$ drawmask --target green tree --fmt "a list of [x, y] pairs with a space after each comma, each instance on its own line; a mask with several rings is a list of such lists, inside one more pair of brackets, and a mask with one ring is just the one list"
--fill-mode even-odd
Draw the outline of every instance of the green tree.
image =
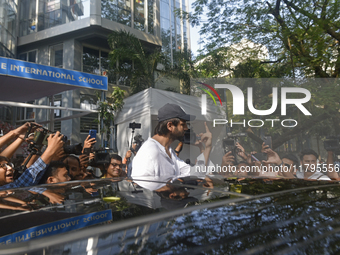
[[[129, 82], [130, 87], [133, 94], [143, 90], [147, 88], [154, 87], [157, 80], [163, 76], [161, 75], [155, 79], [155, 74], [156, 70], [162, 69], [166, 70], [169, 66], [169, 59], [165, 57], [160, 48], [152, 49], [148, 49], [142, 45], [141, 41], [133, 35], [128, 32], [122, 31], [112, 33], [108, 39], [111, 50], [109, 57], [111, 61], [111, 64], [114, 68], [117, 62], [118, 64], [116, 69], [120, 80], [124, 76]], [[126, 65], [132, 65], [128, 67], [128, 69]]]
[[114, 123], [114, 118], [116, 113], [121, 110], [124, 104], [123, 100], [124, 98], [124, 92], [126, 92], [118, 87], [115, 87], [111, 95], [107, 97], [104, 101], [101, 101], [101, 97], [100, 93], [97, 94], [98, 102], [98, 110], [100, 117], [101, 120], [103, 120], [103, 126], [101, 132], [102, 133], [106, 133], [107, 135], [107, 140], [109, 140], [110, 135], [110, 128]]
[[[268, 58], [257, 61], [253, 59], [249, 59], [240, 63], [234, 69], [227, 65], [226, 70], [232, 69], [234, 78], [259, 78], [280, 77], [288, 80], [292, 77], [300, 79], [297, 83], [291, 86], [302, 86], [311, 92], [312, 97], [306, 108], [312, 113], [312, 117], [305, 116], [298, 110], [294, 112], [291, 108], [291, 116], [299, 121], [299, 125], [295, 128], [271, 130], [278, 136], [274, 141], [274, 147], [301, 134], [314, 135], [322, 135], [339, 134], [340, 121], [338, 112], [340, 108], [338, 103], [339, 87], [338, 81], [327, 79], [331, 78], [338, 78], [340, 70], [339, 46], [340, 40], [340, 22], [339, 18], [340, 10], [340, 2], [333, 0], [322, 0], [318, 1], [312, 0], [303, 1], [291, 0], [223, 0], [217, 2], [213, 0], [196, 0], [193, 4], [195, 9], [193, 14], [189, 15], [192, 23], [196, 25], [201, 25], [200, 33], [204, 40], [208, 55], [221, 49], [228, 49], [233, 45], [239, 43], [243, 38], [268, 48]], [[270, 107], [271, 98], [258, 95], [255, 104], [257, 109], [266, 109]], [[320, 81], [311, 82], [306, 80], [300, 80], [306, 77], [311, 78], [328, 78]], [[277, 117], [281, 113], [276, 113]]]
[[179, 79], [181, 83], [181, 93], [186, 94], [190, 94], [190, 79], [199, 77], [199, 73], [195, 65], [195, 60], [193, 60], [192, 56], [192, 52], [189, 50], [185, 50], [183, 51], [174, 51], [174, 59], [172, 67], [167, 70], [166, 75], [175, 78]]
[[[132, 95], [133, 94], [151, 87], [155, 87], [156, 82], [163, 78], [176, 78], [180, 80], [181, 86], [181, 93], [188, 94], [190, 93], [190, 78], [197, 77], [197, 71], [196, 71], [190, 50], [177, 51], [173, 50], [173, 61], [171, 61], [170, 47], [165, 47], [164, 49], [158, 48], [149, 48], [133, 35], [122, 30], [118, 32], [113, 32], [109, 37], [109, 43], [111, 47], [111, 51], [109, 56], [111, 65], [116, 71], [116, 75], [118, 76], [118, 83], [125, 79], [130, 87]], [[164, 35], [168, 37], [165, 33]]]
[[[291, 70], [290, 75], [306, 75], [316, 77], [339, 77], [340, 66], [339, 51], [340, 34], [339, 30], [340, 24], [339, 16], [340, 12], [340, 2], [333, 0], [308, 0], [303, 2], [295, 0], [270, 0], [266, 1], [258, 0], [223, 0], [217, 2], [213, 0], [196, 0], [193, 4], [195, 11], [190, 17], [193, 24], [201, 26], [200, 34], [205, 38], [205, 47], [209, 52], [223, 46], [237, 43], [244, 38], [267, 47], [269, 51], [269, 59], [273, 62], [279, 62], [290, 66]], [[207, 19], [202, 21], [204, 12]]]

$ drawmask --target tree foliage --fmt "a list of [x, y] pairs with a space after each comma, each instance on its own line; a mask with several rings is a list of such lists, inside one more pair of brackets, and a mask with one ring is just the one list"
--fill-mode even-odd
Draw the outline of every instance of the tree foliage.
[[145, 45], [136, 37], [128, 32], [122, 31], [112, 33], [109, 37], [109, 42], [111, 49], [109, 57], [110, 59], [112, 69], [114, 69], [118, 78], [118, 84], [123, 85], [119, 83], [123, 79], [127, 80], [130, 87], [130, 92], [133, 94], [151, 87], [155, 87], [156, 82], [163, 78], [175, 78], [179, 79], [182, 85], [181, 93], [190, 94], [190, 78], [197, 76], [197, 73], [191, 55], [191, 51], [188, 50], [180, 51], [173, 50], [173, 62], [171, 59], [170, 49], [168, 48], [161, 50], [161, 48], [149, 48]]
[[98, 101], [98, 107], [97, 109], [102, 120], [104, 125], [102, 131], [101, 129], [101, 133], [106, 133], [109, 137], [109, 131], [111, 126], [114, 122], [114, 118], [116, 113], [121, 110], [124, 104], [123, 100], [124, 98], [124, 90], [120, 89], [119, 87], [115, 87], [111, 95], [105, 98], [107, 99], [103, 101], [100, 100], [100, 94], [97, 95]]
[[[312, 97], [306, 106], [313, 116], [305, 116], [298, 110], [290, 110], [289, 117], [298, 120], [299, 124], [296, 128], [273, 128], [269, 131], [274, 137], [274, 147], [278, 146], [292, 138], [303, 135], [311, 135], [324, 136], [339, 133], [339, 81], [330, 79], [339, 77], [340, 67], [339, 46], [340, 40], [340, 2], [335, 0], [308, 0], [304, 1], [290, 0], [223, 0], [219, 1], [211, 0], [197, 0], [193, 3], [194, 11], [189, 17], [193, 25], [201, 25], [200, 33], [204, 40], [206, 52], [211, 58], [210, 62], [206, 61], [208, 77], [215, 77], [225, 70], [230, 71], [230, 78], [283, 78], [284, 82], [289, 83], [291, 78], [298, 78], [288, 86], [305, 87], [311, 92]], [[237, 57], [242, 60], [236, 65], [231, 65], [233, 54], [231, 50], [233, 45], [240, 43], [243, 38], [258, 45], [265, 46], [268, 51], [268, 57], [261, 59], [251, 58], [245, 50], [244, 57]], [[261, 91], [254, 96], [256, 109], [269, 109], [271, 105], [271, 99], [266, 92]], [[270, 118], [281, 116], [279, 112], [275, 112]], [[245, 118], [251, 119], [256, 116], [247, 114]], [[305, 78], [325, 78], [312, 81]], [[262, 83], [254, 86], [267, 86]], [[226, 60], [221, 62], [224, 56]], [[217, 65], [213, 66], [214, 60]]]
[[[289, 0], [227, 0], [218, 1], [212, 0], [196, 0], [193, 4], [195, 11], [190, 17], [193, 24], [202, 26], [200, 32], [205, 39], [206, 48], [209, 52], [220, 47], [237, 43], [244, 38], [269, 48], [269, 60], [280, 62], [290, 66], [292, 75], [306, 75], [316, 77], [339, 77], [340, 61], [339, 57], [340, 27], [340, 2], [333, 0], [309, 0], [305, 1]], [[203, 20], [205, 12], [207, 20]]]
[[[108, 39], [111, 50], [109, 57], [110, 57], [112, 67], [116, 69], [119, 77], [127, 77], [132, 93], [136, 93], [145, 89], [155, 86], [155, 72], [160, 64], [166, 67], [169, 66], [169, 61], [162, 52], [160, 48], [156, 48], [148, 51], [143, 46], [140, 40], [130, 33], [122, 30], [118, 32], [112, 32]], [[131, 67], [127, 69], [127, 63], [130, 63]]]

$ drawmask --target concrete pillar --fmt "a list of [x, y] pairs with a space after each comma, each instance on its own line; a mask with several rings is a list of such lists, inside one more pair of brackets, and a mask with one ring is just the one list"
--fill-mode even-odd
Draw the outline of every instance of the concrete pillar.
[[48, 65], [50, 64], [49, 61], [50, 58], [49, 57], [50, 53], [49, 55], [49, 46], [46, 45], [46, 46], [39, 47], [38, 50], [38, 62], [36, 63], [44, 65]]
[[[65, 69], [68, 69], [80, 71], [81, 69], [82, 46], [76, 39], [65, 40], [63, 46], [64, 51], [63, 54], [63, 65]], [[70, 139], [71, 144], [82, 142], [80, 135], [80, 118], [73, 118], [75, 119], [65, 120], [61, 122], [61, 132], [65, 135]], [[66, 91], [62, 93], [62, 106], [65, 107], [76, 108], [80, 108], [80, 94], [79, 89], [72, 90]], [[76, 113], [70, 111], [62, 111], [62, 117], [70, 116]]]
[[90, 0], [90, 21], [91, 25], [101, 25], [101, 1], [94, 0]]

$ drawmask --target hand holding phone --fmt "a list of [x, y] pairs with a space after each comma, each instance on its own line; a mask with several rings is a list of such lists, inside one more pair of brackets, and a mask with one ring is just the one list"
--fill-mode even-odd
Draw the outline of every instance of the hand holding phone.
[[89, 130], [90, 139], [93, 138], [97, 139], [96, 138], [97, 130], [96, 130], [90, 129], [92, 130]]

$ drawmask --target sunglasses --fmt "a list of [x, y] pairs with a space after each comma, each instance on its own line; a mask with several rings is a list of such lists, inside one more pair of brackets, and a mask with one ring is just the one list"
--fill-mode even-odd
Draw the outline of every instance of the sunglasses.
[[14, 165], [11, 163], [2, 163], [1, 165], [0, 163], [0, 168], [6, 169], [9, 168], [14, 168]]

